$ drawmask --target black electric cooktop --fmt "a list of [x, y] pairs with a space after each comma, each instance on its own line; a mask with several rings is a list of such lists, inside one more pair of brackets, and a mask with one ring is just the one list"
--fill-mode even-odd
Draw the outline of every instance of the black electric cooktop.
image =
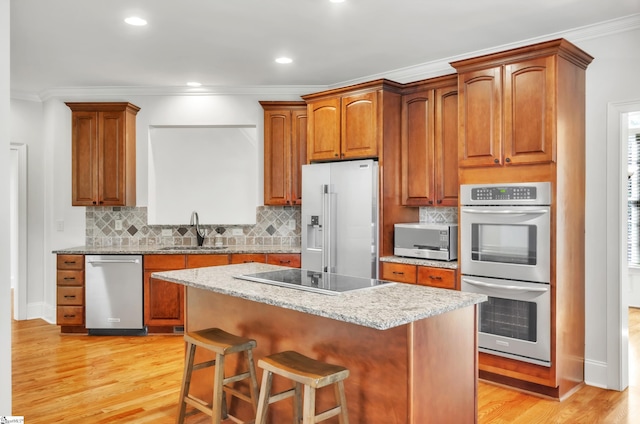
[[284, 270], [270, 271], [236, 276], [235, 278], [302, 290], [331, 295], [338, 295], [342, 293], [366, 289], [392, 285], [396, 283], [374, 279], [349, 276], [323, 272], [313, 271], [302, 269], [288, 269]]

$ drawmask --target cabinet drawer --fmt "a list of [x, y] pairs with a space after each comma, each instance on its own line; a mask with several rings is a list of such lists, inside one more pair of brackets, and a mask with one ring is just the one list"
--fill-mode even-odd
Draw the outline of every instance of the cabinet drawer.
[[418, 266], [417, 284], [440, 288], [451, 289], [456, 289], [456, 271], [451, 269], [435, 268]]
[[207, 254], [200, 255], [186, 255], [186, 268], [192, 268], [225, 265], [229, 264], [229, 254], [217, 254], [213, 255]]
[[231, 254], [231, 264], [250, 263], [254, 262], [259, 263], [266, 263], [266, 254]]
[[185, 255], [175, 255], [170, 254], [166, 255], [144, 255], [144, 269], [165, 270], [174, 270], [181, 269], [185, 268]]
[[57, 270], [57, 285], [68, 286], [84, 286], [84, 270]]
[[284, 266], [298, 268], [300, 268], [301, 264], [301, 254], [267, 254], [267, 262], [268, 264]]
[[84, 305], [84, 291], [83, 287], [57, 287], [57, 305], [65, 305], [80, 306]]
[[382, 265], [381, 279], [386, 280], [398, 282], [409, 283], [416, 284], [416, 266], [414, 265], [403, 264], [383, 262]]
[[57, 255], [57, 269], [62, 270], [84, 270], [84, 255]]
[[84, 310], [83, 306], [57, 306], [57, 325], [84, 325]]

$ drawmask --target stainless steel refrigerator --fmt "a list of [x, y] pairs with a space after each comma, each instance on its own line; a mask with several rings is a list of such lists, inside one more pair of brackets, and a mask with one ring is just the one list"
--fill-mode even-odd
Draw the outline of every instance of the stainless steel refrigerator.
[[378, 162], [371, 160], [350, 161], [312, 164], [302, 166], [302, 268], [315, 271], [321, 271], [368, 278], [377, 278], [378, 258]]

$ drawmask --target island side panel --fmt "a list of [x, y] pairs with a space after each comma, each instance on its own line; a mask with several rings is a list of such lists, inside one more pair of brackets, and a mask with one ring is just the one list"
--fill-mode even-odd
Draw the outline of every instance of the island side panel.
[[[229, 296], [187, 286], [186, 305], [186, 332], [215, 326], [236, 334], [254, 338], [258, 345], [254, 352], [256, 362], [263, 356], [286, 350], [295, 350], [310, 357], [347, 367], [351, 373], [345, 384], [350, 420], [350, 424], [405, 424], [412, 422], [409, 416], [409, 326], [405, 325], [383, 331]], [[212, 376], [210, 369], [194, 372], [192, 383], [193, 390], [205, 399], [210, 397]], [[290, 399], [270, 405], [270, 422], [292, 422]], [[325, 387], [318, 395], [317, 403], [319, 412], [333, 406], [333, 390]], [[284, 381], [275, 379], [274, 390], [278, 391], [287, 388]], [[237, 365], [235, 358], [230, 357], [227, 366], [233, 370]], [[426, 403], [432, 408], [438, 407], [426, 398]], [[329, 424], [338, 423], [337, 418], [325, 421]], [[212, 356], [200, 355], [196, 360], [203, 360]], [[262, 372], [258, 368], [258, 378], [262, 379]], [[320, 303], [324, 295], [317, 295]]]
[[412, 379], [410, 383], [411, 398], [410, 413], [412, 417], [411, 424], [445, 423], [477, 423], [477, 383], [478, 367], [476, 313], [476, 306], [474, 305], [422, 320], [410, 324], [412, 345], [410, 362]]

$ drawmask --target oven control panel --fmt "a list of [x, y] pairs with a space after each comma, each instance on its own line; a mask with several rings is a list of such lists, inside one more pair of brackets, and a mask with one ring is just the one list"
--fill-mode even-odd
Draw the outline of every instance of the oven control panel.
[[536, 182], [534, 183], [517, 183], [495, 184], [469, 184], [461, 185], [460, 190], [460, 195], [461, 205], [550, 205], [551, 197], [551, 182]]
[[485, 187], [473, 188], [471, 191], [471, 196], [472, 200], [523, 200], [536, 199], [537, 191], [536, 187], [528, 186], [506, 186], [504, 187]]

